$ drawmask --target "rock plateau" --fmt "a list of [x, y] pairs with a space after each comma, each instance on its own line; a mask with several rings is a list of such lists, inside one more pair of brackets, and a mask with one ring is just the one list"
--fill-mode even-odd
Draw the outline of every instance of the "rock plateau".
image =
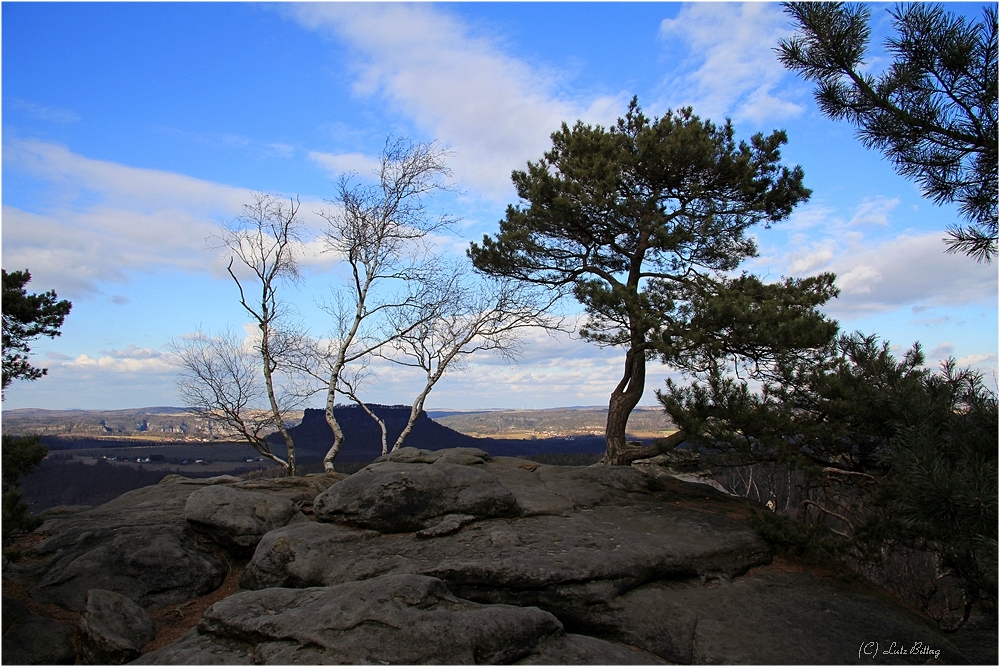
[[[82, 613], [79, 630], [38, 617], [14, 600], [4, 599], [3, 663], [132, 660], [155, 631], [144, 612], [204, 596], [219, 587], [234, 563], [243, 568], [239, 590], [207, 608], [196, 625], [171, 644], [138, 655], [136, 664], [467, 664], [662, 664], [666, 663], [847, 664], [872, 661], [872, 645], [903, 650], [877, 655], [876, 664], [967, 663], [967, 659], [933, 623], [871, 587], [835, 574], [774, 563], [769, 548], [746, 524], [748, 504], [704, 484], [690, 483], [635, 467], [552, 467], [466, 448], [433, 451], [403, 448], [349, 477], [335, 474], [273, 480], [169, 478], [94, 509], [54, 512], [38, 532], [45, 537], [20, 562], [4, 564], [4, 577], [27, 591], [35, 602]], [[77, 657], [36, 638], [41, 633], [67, 637], [75, 632], [83, 649]], [[121, 628], [139, 623], [144, 630], [129, 634]]]

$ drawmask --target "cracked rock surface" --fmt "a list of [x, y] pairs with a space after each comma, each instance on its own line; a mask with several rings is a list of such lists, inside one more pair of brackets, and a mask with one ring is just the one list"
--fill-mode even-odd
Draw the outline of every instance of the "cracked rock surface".
[[[294, 480], [166, 479], [161, 485], [135, 491], [101, 507], [52, 517], [45, 525], [51, 536], [34, 548], [41, 565], [22, 568], [17, 576], [32, 583], [31, 595], [70, 608], [92, 588], [112, 590], [147, 608], [218, 586], [229, 558], [249, 557], [237, 592], [207, 608], [197, 626], [173, 643], [139, 657], [139, 664], [317, 664], [338, 663], [655, 664], [659, 663], [842, 664], [870, 661], [858, 651], [866, 642], [919, 644], [939, 651], [939, 662], [967, 662], [935, 625], [872, 588], [826, 573], [772, 563], [771, 552], [745, 521], [749, 504], [708, 487], [628, 467], [561, 467], [504, 457], [492, 458], [477, 448], [433, 451], [402, 448], [351, 476], [311, 476]], [[901, 653], [880, 657], [879, 663], [922, 664], [928, 654]]]
[[[299, 589], [273, 588], [236, 594], [208, 609], [196, 630], [172, 645], [144, 656], [139, 664], [172, 664], [197, 660], [207, 651], [218, 657], [226, 655], [235, 660], [271, 664], [511, 664], [537, 653], [545, 657], [572, 650], [572, 639], [568, 643], [561, 623], [551, 614], [532, 607], [478, 604], [454, 597], [441, 580], [417, 575], [398, 574], [328, 587]], [[595, 658], [644, 657], [641, 653], [599, 641], [595, 644], [576, 647]]]

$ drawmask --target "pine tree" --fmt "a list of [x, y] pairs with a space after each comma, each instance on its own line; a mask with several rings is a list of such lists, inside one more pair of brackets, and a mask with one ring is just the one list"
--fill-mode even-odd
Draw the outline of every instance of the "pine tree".
[[814, 94], [822, 112], [834, 120], [847, 120], [858, 128], [858, 138], [868, 147], [880, 150], [902, 176], [917, 181], [925, 196], [938, 204], [956, 202], [967, 224], [949, 226], [948, 252], [962, 252], [980, 261], [991, 261], [997, 254], [998, 218], [998, 20], [996, 4], [984, 8], [982, 22], [969, 22], [935, 4], [911, 3], [890, 9], [895, 35], [886, 40], [885, 49], [894, 60], [880, 75], [867, 72], [871, 11], [868, 6], [829, 2], [792, 2], [783, 6], [798, 28], [798, 34], [778, 44], [780, 62], [818, 85]]
[[694, 115], [689, 107], [656, 119], [645, 117], [634, 99], [625, 116], [609, 128], [578, 123], [552, 134], [552, 148], [539, 162], [529, 162], [526, 171], [514, 171], [512, 178], [522, 205], [509, 207], [498, 234], [471, 246], [469, 253], [476, 267], [487, 273], [572, 292], [590, 316], [580, 335], [598, 345], [623, 347], [626, 351], [623, 375], [609, 401], [606, 462], [622, 464], [638, 455], [625, 445], [626, 420], [644, 392], [647, 359], [658, 355], [670, 357], [672, 349], [689, 353], [685, 346], [665, 345], [664, 340], [683, 330], [690, 313], [682, 301], [700, 290], [725, 291], [722, 277], [758, 252], [750, 231], [756, 225], [766, 226], [785, 219], [797, 204], [808, 198], [801, 168], [780, 165], [780, 148], [787, 140], [781, 130], [737, 143], [730, 121], [719, 127]]

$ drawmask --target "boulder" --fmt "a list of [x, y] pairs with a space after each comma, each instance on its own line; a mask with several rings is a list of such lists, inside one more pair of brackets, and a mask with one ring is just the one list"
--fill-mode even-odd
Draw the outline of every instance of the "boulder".
[[387, 462], [375, 463], [330, 488], [315, 499], [313, 510], [317, 520], [374, 529], [384, 533], [417, 531], [438, 524], [445, 515], [470, 515], [481, 518], [517, 515], [520, 511], [513, 494], [501, 485], [496, 477], [483, 469], [450, 463], [438, 458], [432, 464]]
[[439, 450], [430, 450], [411, 447], [402, 447], [376, 459], [375, 462], [416, 463], [434, 463], [439, 461], [461, 465], [473, 465], [482, 464], [490, 459], [490, 455], [482, 449], [467, 447], [461, 447]]
[[89, 664], [124, 664], [138, 657], [143, 646], [156, 636], [156, 626], [144, 609], [120, 594], [100, 589], [92, 589], [87, 593], [86, 607], [81, 614], [79, 622], [82, 656]]
[[196, 490], [187, 498], [184, 511], [187, 522], [198, 531], [206, 534], [217, 543], [238, 556], [250, 555], [262, 536], [267, 532], [296, 520], [306, 520], [293, 501], [275, 494], [239, 489], [229, 486], [212, 486]]
[[[85, 606], [87, 591], [93, 588], [101, 588], [119, 593], [150, 609], [163, 607], [206, 594], [221, 585], [228, 570], [225, 560], [204, 547], [185, 526], [159, 524], [151, 526], [127, 526], [116, 529], [110, 525], [95, 533], [82, 535], [77, 531], [65, 531], [60, 537], [76, 537], [76, 542], [53, 550], [50, 569], [29, 593], [37, 600], [72, 610], [82, 610]], [[44, 554], [42, 542], [36, 549]]]
[[48, 518], [39, 530], [48, 533], [48, 537], [27, 551], [26, 565], [12, 567], [4, 574], [28, 586], [34, 599], [76, 611], [84, 610], [88, 590], [97, 588], [120, 593], [147, 609], [162, 607], [206, 594], [221, 585], [229, 568], [224, 557], [199, 541], [185, 520], [184, 508], [189, 495], [198, 489], [217, 484], [230, 484], [237, 478], [229, 477], [190, 480], [177, 476], [167, 476], [161, 483], [129, 492], [110, 502], [92, 509]]
[[[238, 593], [208, 608], [196, 630], [175, 644], [143, 656], [140, 664], [175, 664], [180, 658], [189, 664], [200, 662], [198, 655], [211, 650], [213, 636], [230, 640], [225, 650], [249, 657], [257, 664], [379, 664], [510, 664], [528, 656], [544, 637], [563, 635], [563, 627], [554, 616], [536, 608], [477, 604], [454, 597], [442, 581], [430, 577], [394, 574], [332, 587], [297, 589], [272, 588], [259, 591]], [[244, 646], [233, 646], [231, 639], [240, 639]]]
[[204, 490], [206, 499], [254, 493], [236, 498], [261, 501], [265, 517], [248, 503], [233, 505], [228, 521], [222, 511], [212, 520], [208, 502], [192, 507], [193, 516], [205, 518], [205, 526], [217, 540], [236, 550], [252, 550], [254, 541], [269, 528], [281, 524], [283, 516], [303, 518], [298, 508], [310, 508], [314, 497], [345, 476], [337, 474], [320, 474], [294, 478], [247, 480], [228, 475], [192, 480], [178, 475], [167, 475], [159, 484], [137, 489], [96, 508], [47, 513], [40, 530], [49, 537], [29, 550], [23, 563], [9, 567], [3, 574], [27, 586], [35, 599], [76, 611], [84, 609], [89, 589], [102, 589], [117, 592], [149, 610], [163, 607], [212, 592], [223, 582], [229, 568], [225, 553], [194, 532], [185, 512], [191, 495]]
[[72, 643], [72, 628], [31, 613], [25, 605], [11, 598], [3, 596], [2, 604], [2, 665], [33, 665], [74, 664], [75, 654]]

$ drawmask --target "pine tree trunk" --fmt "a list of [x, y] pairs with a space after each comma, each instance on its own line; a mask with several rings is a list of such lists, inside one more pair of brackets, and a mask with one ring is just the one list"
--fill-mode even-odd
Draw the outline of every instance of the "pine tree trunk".
[[610, 465], [626, 465], [639, 456], [632, 456], [638, 448], [629, 447], [626, 442], [626, 429], [629, 416], [642, 397], [645, 381], [645, 356], [642, 351], [636, 352], [634, 348], [627, 351], [623, 377], [610, 397], [606, 431], [607, 446], [604, 462]]

